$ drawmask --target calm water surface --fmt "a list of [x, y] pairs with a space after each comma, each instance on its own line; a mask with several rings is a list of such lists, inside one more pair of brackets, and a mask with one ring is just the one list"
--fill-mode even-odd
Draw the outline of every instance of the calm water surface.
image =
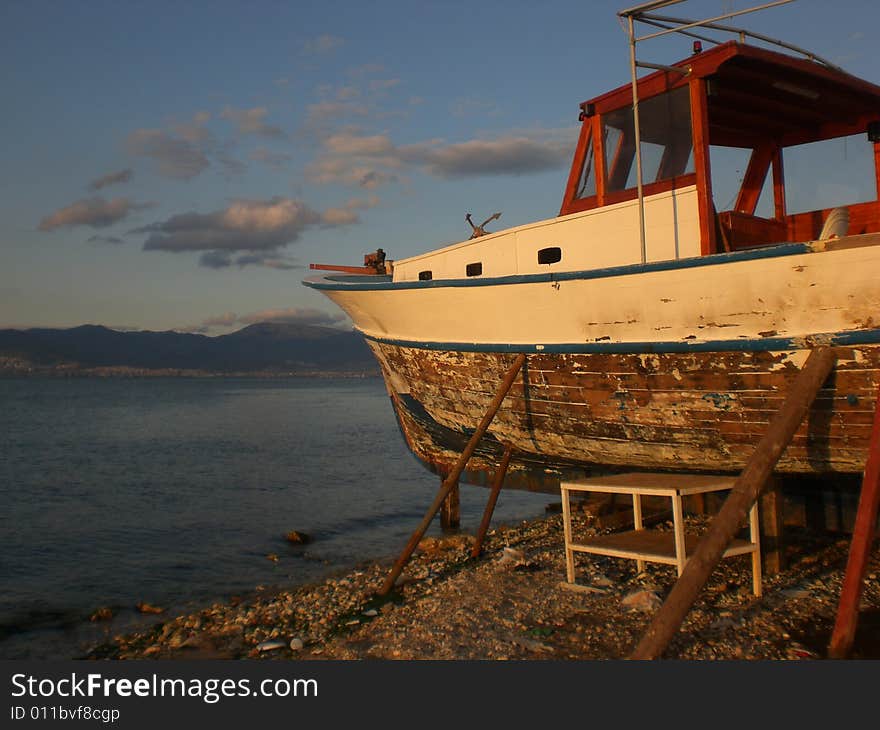
[[[159, 619], [138, 614], [133, 608], [141, 600], [174, 611], [191, 609], [263, 586], [291, 586], [312, 581], [365, 560], [399, 553], [435, 494], [439, 480], [420, 466], [405, 447], [381, 380], [302, 379], [0, 379], [0, 586], [0, 658], [67, 658], [79, 656], [106, 637]], [[493, 523], [509, 523], [542, 514], [549, 497], [513, 492], [501, 497]], [[462, 488], [462, 524], [473, 533], [489, 493], [479, 488]], [[283, 536], [293, 529], [312, 534], [314, 543], [292, 547]], [[89, 623], [88, 616], [101, 605], [113, 608], [113, 622]]]

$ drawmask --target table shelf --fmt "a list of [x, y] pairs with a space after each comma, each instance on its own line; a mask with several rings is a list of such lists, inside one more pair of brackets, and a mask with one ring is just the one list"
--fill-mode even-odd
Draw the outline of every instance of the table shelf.
[[[735, 477], [726, 476], [656, 473], [634, 473], [582, 479], [561, 483], [567, 576], [567, 581], [574, 584], [574, 569], [573, 554], [577, 552], [637, 560], [637, 568], [643, 571], [645, 562], [675, 565], [680, 576], [688, 559], [696, 550], [700, 537], [685, 530], [682, 506], [682, 496], [728, 490], [735, 484]], [[572, 492], [594, 492], [632, 495], [634, 524], [636, 529], [575, 541], [572, 536], [570, 496]], [[749, 540], [733, 539], [721, 556], [725, 558], [745, 554], [752, 554], [753, 588], [755, 595], [761, 596], [761, 576], [758, 510], [756, 503], [749, 513]], [[643, 528], [641, 512], [641, 496], [666, 496], [673, 501], [673, 528], [671, 532]]]

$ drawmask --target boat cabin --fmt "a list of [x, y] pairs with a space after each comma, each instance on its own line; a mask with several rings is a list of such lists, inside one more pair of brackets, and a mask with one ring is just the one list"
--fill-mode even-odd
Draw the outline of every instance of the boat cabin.
[[520, 276], [588, 270], [701, 256], [819, 238], [833, 210], [837, 236], [880, 232], [880, 88], [829, 65], [732, 40], [694, 54], [673, 66], [663, 66], [636, 81], [637, 105], [633, 105], [633, 84], [628, 84], [581, 104], [581, 129], [559, 216], [478, 237], [393, 263], [393, 282]]
[[[880, 87], [807, 59], [800, 59], [731, 40], [637, 81], [643, 195], [646, 202], [646, 224], [650, 246], [651, 212], [660, 213], [655, 197], [667, 194], [665, 207], [695, 197], [698, 231], [679, 230], [676, 235], [690, 244], [688, 254], [708, 254], [788, 241], [817, 239], [832, 208], [845, 205], [848, 213], [848, 235], [880, 231]], [[565, 215], [635, 200], [638, 194], [632, 84], [627, 85], [581, 104], [582, 127], [560, 214]], [[844, 190], [835, 190], [829, 165], [853, 167], [862, 177]], [[719, 185], [712, 173], [715, 165], [724, 174], [742, 176], [737, 189]], [[826, 189], [829, 200], [804, 200], [803, 188]], [[841, 149], [847, 159], [830, 160], [833, 151]]]

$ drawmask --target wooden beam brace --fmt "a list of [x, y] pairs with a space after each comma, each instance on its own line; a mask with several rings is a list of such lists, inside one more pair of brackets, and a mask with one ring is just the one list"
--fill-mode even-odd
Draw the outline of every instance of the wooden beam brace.
[[831, 372], [836, 361], [836, 353], [828, 347], [821, 347], [813, 350], [791, 387], [781, 409], [772, 420], [705, 536], [701, 539], [694, 554], [689, 559], [682, 573], [632, 655], [631, 659], [654, 659], [660, 656], [678, 629], [732, 539], [741, 526], [795, 432], [803, 421], [820, 388]]
[[482, 437], [488, 429], [519, 372], [526, 361], [526, 355], [522, 353], [516, 357], [478, 426], [452, 470], [443, 482], [432, 504], [391, 570], [379, 592], [380, 597], [388, 594], [393, 587], [397, 579], [447, 496], [457, 484], [460, 476]]
[[845, 575], [836, 620], [829, 647], [829, 657], [840, 659], [847, 658], [851, 651], [855, 636], [859, 604], [872, 543], [875, 538], [880, 500], [880, 395], [878, 395], [864, 476]]
[[492, 487], [482, 519], [476, 537], [474, 545], [472, 549], [471, 557], [476, 558], [480, 555], [484, 539], [489, 527], [491, 520], [504, 479], [508, 468], [512, 453], [512, 446], [507, 446], [505, 450], [501, 461], [494, 475]]
[[772, 475], [768, 480], [761, 498], [760, 512], [761, 528], [760, 540], [763, 563], [763, 570], [766, 575], [774, 575], [780, 573], [785, 567], [784, 526], [784, 496], [781, 486]]
[[446, 530], [456, 530], [460, 525], [460, 487], [457, 481], [441, 505], [440, 516], [441, 529]]
[[776, 147], [773, 154], [772, 159], [773, 188], [774, 200], [774, 217], [778, 220], [784, 220], [786, 215], [784, 168], [782, 161], [782, 148]]
[[754, 215], [757, 204], [763, 188], [773, 155], [773, 148], [771, 144], [766, 144], [754, 150], [750, 158], [743, 180], [735, 206], [735, 210], [750, 215]]
[[876, 191], [877, 199], [880, 200], [880, 142], [876, 142], [873, 144], [874, 152], [875, 169], [876, 187]]
[[691, 114], [691, 123], [693, 134], [694, 168], [695, 168], [702, 255], [718, 253], [716, 234], [716, 219], [712, 193], [709, 147], [710, 142], [706, 84], [706, 80], [701, 77], [690, 80], [689, 87]]

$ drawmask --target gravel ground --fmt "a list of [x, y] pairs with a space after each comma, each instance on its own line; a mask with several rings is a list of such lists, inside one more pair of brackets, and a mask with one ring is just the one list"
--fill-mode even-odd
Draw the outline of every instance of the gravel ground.
[[[652, 563], [639, 575], [634, 561], [577, 554], [577, 587], [566, 585], [561, 516], [552, 516], [490, 531], [481, 559], [469, 559], [473, 538], [465, 533], [424, 540], [389, 598], [375, 597], [393, 561], [367, 564], [318, 584], [213, 605], [193, 614], [177, 617], [141, 633], [117, 637], [89, 653], [92, 659], [145, 659], [245, 658], [314, 660], [331, 659], [478, 659], [585, 660], [626, 658], [634, 648], [676, 580], [673, 568]], [[748, 556], [725, 559], [720, 563], [664, 655], [668, 659], [799, 660], [824, 659], [837, 608], [849, 544], [847, 535], [817, 533], [787, 526], [786, 570], [764, 579], [762, 598], [751, 593], [751, 564]], [[875, 545], [865, 583], [853, 658], [880, 659], [880, 546]], [[585, 513], [574, 517], [577, 534], [600, 532], [593, 517]], [[705, 530], [705, 517], [688, 517], [690, 530]], [[668, 521], [654, 529], [673, 529]]]

